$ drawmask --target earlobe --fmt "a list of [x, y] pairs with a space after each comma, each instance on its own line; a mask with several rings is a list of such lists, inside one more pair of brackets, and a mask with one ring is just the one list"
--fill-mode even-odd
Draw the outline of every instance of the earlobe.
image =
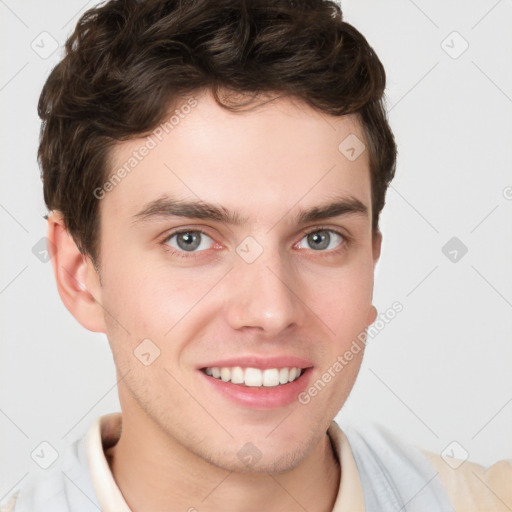
[[101, 290], [96, 271], [91, 272], [92, 264], [89, 258], [81, 253], [72, 237], [68, 232], [60, 212], [51, 212], [48, 216], [48, 227], [47, 236], [49, 240], [49, 245], [53, 251], [51, 260], [59, 294], [65, 306], [83, 327], [94, 332], [106, 332], [104, 320], [103, 309], [98, 301], [101, 301]]

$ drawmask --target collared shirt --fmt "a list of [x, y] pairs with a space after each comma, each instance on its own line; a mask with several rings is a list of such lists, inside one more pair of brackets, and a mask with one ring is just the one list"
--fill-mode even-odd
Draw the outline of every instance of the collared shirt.
[[[512, 460], [494, 463], [488, 470], [477, 464], [469, 462], [447, 464], [439, 455], [415, 447], [399, 439], [382, 426], [371, 423], [356, 430], [348, 426], [343, 432], [336, 422], [332, 421], [327, 432], [342, 469], [338, 493], [332, 512], [396, 512], [400, 510], [406, 512], [504, 512], [512, 510]], [[122, 413], [112, 413], [96, 419], [84, 437], [74, 442], [63, 455], [59, 465], [45, 473], [35, 475], [1, 508], [1, 512], [110, 512], [131, 512], [113, 476], [105, 455], [106, 450], [117, 443], [121, 433]]]
[[[107, 417], [99, 418], [96, 423], [89, 431], [86, 439], [88, 460], [97, 477], [93, 479], [94, 486], [100, 507], [105, 512], [131, 512], [124, 499], [114, 479], [104, 454], [106, 450], [117, 442], [121, 433], [121, 414], [114, 414]], [[355, 464], [347, 439], [337, 424], [333, 421], [329, 429], [329, 433], [333, 447], [338, 457], [342, 470], [343, 475], [341, 479], [338, 493], [333, 512], [348, 512], [364, 510], [364, 500], [361, 485]]]

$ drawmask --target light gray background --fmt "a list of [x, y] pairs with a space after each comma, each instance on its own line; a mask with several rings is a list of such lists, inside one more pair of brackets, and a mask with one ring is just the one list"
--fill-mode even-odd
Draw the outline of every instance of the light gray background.
[[[382, 312], [398, 299], [405, 309], [369, 343], [364, 364], [353, 392], [338, 419], [341, 423], [369, 419], [380, 422], [408, 441], [441, 454], [444, 449], [486, 465], [512, 455], [512, 343], [511, 201], [512, 41], [509, 35], [512, 18], [511, 0], [453, 1], [400, 0], [390, 1], [351, 0], [342, 2], [346, 20], [356, 26], [375, 48], [389, 75], [387, 97], [390, 120], [399, 148], [398, 173], [390, 189], [381, 222], [384, 235], [383, 253], [376, 274], [375, 305]], [[1, 242], [0, 291], [1, 319], [0, 500], [33, 471], [42, 471], [30, 455], [45, 440], [59, 452], [84, 432], [95, 417], [119, 409], [114, 366], [105, 335], [86, 332], [63, 306], [57, 292], [50, 263], [41, 263], [31, 250], [46, 233], [45, 210], [36, 158], [39, 123], [35, 108], [42, 85], [61, 54], [61, 48], [47, 58], [53, 38], [62, 46], [81, 13], [97, 2], [0, 0], [0, 43], [1, 173], [0, 206]], [[454, 263], [443, 254], [442, 248], [454, 235], [469, 248], [467, 254]], [[470, 47], [459, 56], [466, 40]]]

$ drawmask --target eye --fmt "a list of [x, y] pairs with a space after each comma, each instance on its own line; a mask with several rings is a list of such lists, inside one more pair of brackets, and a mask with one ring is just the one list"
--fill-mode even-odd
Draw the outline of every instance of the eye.
[[[171, 247], [176, 250], [178, 254], [184, 252], [190, 252], [188, 253], [199, 252], [209, 248], [207, 241], [214, 242], [211, 238], [203, 232], [198, 230], [181, 230], [183, 231], [178, 231], [171, 234], [163, 240], [163, 244]], [[200, 249], [197, 252], [196, 249]]]
[[341, 251], [345, 245], [345, 236], [336, 230], [330, 229], [318, 228], [313, 231], [307, 232], [301, 242], [305, 239], [310, 247], [315, 251], [327, 252], [327, 250], [331, 250], [333, 252]]
[[[174, 256], [185, 258], [195, 258], [200, 256], [200, 253], [212, 248], [215, 243], [212, 238], [201, 230], [187, 229], [183, 229], [170, 233], [160, 244]], [[305, 233], [298, 245], [298, 249], [303, 249], [301, 241], [305, 240], [309, 247], [314, 251], [328, 255], [337, 254], [343, 252], [350, 241], [348, 237], [337, 230], [320, 227], [316, 227], [315, 229]]]

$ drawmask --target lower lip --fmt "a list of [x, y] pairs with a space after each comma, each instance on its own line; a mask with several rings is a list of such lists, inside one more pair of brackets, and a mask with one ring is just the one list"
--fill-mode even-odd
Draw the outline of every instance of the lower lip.
[[199, 369], [199, 373], [205, 378], [208, 385], [233, 401], [240, 405], [251, 408], [265, 410], [283, 407], [292, 403], [298, 401], [298, 395], [306, 389], [310, 381], [312, 368], [311, 367], [304, 370], [299, 378], [290, 383], [271, 387], [253, 387], [229, 382], [225, 382], [220, 379], [207, 375]]

